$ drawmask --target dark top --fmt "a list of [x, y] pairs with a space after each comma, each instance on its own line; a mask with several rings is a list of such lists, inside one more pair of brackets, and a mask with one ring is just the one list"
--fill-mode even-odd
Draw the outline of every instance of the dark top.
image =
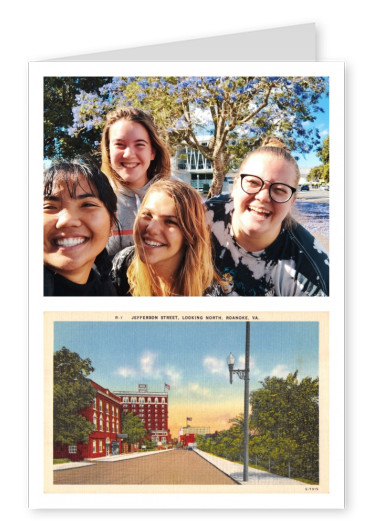
[[217, 269], [230, 286], [227, 295], [252, 296], [329, 296], [329, 258], [322, 246], [310, 233], [299, 224], [295, 223], [292, 228], [283, 227], [279, 235], [273, 243], [264, 250], [257, 252], [248, 252], [238, 244], [232, 232], [232, 226], [231, 222], [234, 209], [232, 198], [228, 195], [222, 195], [209, 199], [206, 203], [211, 230], [215, 256], [215, 264]]
[[109, 278], [103, 279], [93, 268], [91, 271], [88, 280], [86, 284], [79, 284], [72, 282], [59, 274], [52, 271], [45, 266], [44, 267], [44, 296], [116, 296], [116, 290]]
[[[118, 295], [129, 296], [129, 286], [127, 276], [127, 271], [135, 255], [135, 246], [131, 246], [123, 249], [115, 255], [113, 262], [113, 266], [111, 274], [112, 281], [115, 286]], [[206, 289], [203, 296], [223, 296], [224, 294], [221, 287], [217, 283], [213, 282], [213, 284]]]

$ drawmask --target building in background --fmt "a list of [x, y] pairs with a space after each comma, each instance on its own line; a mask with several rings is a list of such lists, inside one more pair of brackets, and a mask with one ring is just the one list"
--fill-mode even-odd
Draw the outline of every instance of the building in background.
[[78, 461], [89, 458], [95, 458], [104, 457], [110, 455], [116, 455], [126, 450], [122, 446], [124, 443], [121, 434], [121, 418], [122, 402], [115, 394], [91, 380], [92, 385], [96, 391], [96, 395], [91, 405], [77, 413], [83, 416], [93, 424], [93, 431], [89, 436], [89, 443], [78, 443], [74, 445], [67, 445], [55, 444], [54, 449], [54, 458], [68, 458], [73, 461]]
[[[131, 412], [145, 422], [144, 426], [148, 433], [148, 438], [158, 446], [163, 446], [171, 443], [172, 438], [168, 426], [168, 392], [149, 391], [146, 384], [138, 384], [138, 391], [114, 391], [114, 395], [121, 401], [124, 414]], [[165, 384], [165, 389], [169, 387]]]
[[183, 448], [190, 447], [195, 444], [197, 435], [206, 435], [210, 433], [210, 427], [195, 427], [187, 426], [180, 429], [178, 433], [178, 440]]
[[[210, 161], [204, 157], [200, 151], [187, 145], [183, 145], [176, 150], [171, 160], [171, 164], [173, 175], [194, 187], [200, 192], [204, 194], [208, 193], [212, 182], [213, 174], [212, 166]], [[229, 173], [226, 177], [223, 186], [222, 193], [231, 193], [232, 187], [235, 174]], [[208, 145], [212, 137], [209, 135], [197, 137], [199, 142], [203, 147]]]

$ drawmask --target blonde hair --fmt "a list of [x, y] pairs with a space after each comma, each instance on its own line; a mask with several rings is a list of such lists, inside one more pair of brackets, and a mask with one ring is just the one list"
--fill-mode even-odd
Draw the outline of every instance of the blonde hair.
[[102, 165], [101, 169], [111, 182], [111, 183], [116, 192], [120, 181], [118, 174], [113, 170], [110, 160], [109, 133], [112, 125], [120, 120], [125, 120], [137, 123], [143, 126], [148, 133], [150, 139], [151, 145], [155, 152], [155, 158], [150, 163], [147, 173], [148, 180], [154, 179], [169, 179], [171, 167], [169, 149], [160, 136], [156, 127], [150, 115], [140, 109], [128, 106], [116, 109], [107, 114], [105, 126], [102, 133], [101, 146]]
[[[128, 280], [131, 296], [153, 296], [157, 295], [202, 296], [207, 288], [212, 284], [214, 280], [220, 282], [219, 276], [214, 272], [210, 233], [205, 217], [205, 208], [199, 194], [192, 186], [180, 181], [163, 180], [157, 182], [150, 187], [145, 195], [134, 224], [135, 256], [127, 272]], [[178, 224], [183, 235], [185, 250], [179, 270], [170, 285], [162, 285], [161, 279], [157, 277], [151, 265], [141, 261], [138, 249], [142, 244], [139, 227], [139, 221], [143, 206], [153, 192], [160, 192], [164, 193], [173, 199], [175, 207]]]
[[281, 158], [285, 160], [290, 163], [293, 167], [295, 172], [295, 180], [294, 187], [297, 187], [298, 183], [300, 179], [300, 171], [296, 159], [292, 156], [290, 151], [286, 144], [282, 140], [277, 137], [273, 136], [267, 136], [263, 141], [261, 147], [258, 148], [252, 151], [246, 156], [241, 165], [238, 174], [242, 173], [243, 168], [248, 161], [251, 157], [257, 154], [267, 154], [273, 157], [277, 158]]

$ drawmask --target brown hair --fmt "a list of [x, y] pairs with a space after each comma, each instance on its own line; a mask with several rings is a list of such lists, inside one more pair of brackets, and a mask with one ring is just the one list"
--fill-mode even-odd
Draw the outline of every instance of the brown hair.
[[155, 177], [156, 179], [168, 179], [170, 176], [170, 154], [168, 148], [160, 136], [156, 127], [150, 115], [140, 109], [128, 106], [116, 109], [107, 114], [105, 126], [102, 133], [101, 148], [102, 163], [101, 170], [110, 180], [115, 190], [118, 190], [119, 177], [112, 167], [110, 162], [109, 133], [111, 126], [119, 120], [125, 120], [141, 124], [147, 131], [149, 135], [152, 147], [155, 152], [155, 158], [151, 162], [147, 172], [147, 176], [149, 180]]
[[[199, 194], [192, 186], [180, 181], [163, 180], [157, 182], [150, 187], [145, 195], [134, 224], [135, 256], [127, 272], [128, 280], [130, 287], [130, 293], [134, 296], [170, 295], [191, 296], [202, 296], [204, 292], [215, 280], [220, 282], [218, 275], [214, 272], [210, 232], [206, 222], [205, 209]], [[183, 234], [185, 250], [180, 268], [170, 286], [161, 287], [151, 265], [141, 262], [137, 247], [142, 245], [138, 222], [141, 215], [143, 206], [153, 192], [163, 192], [173, 199], [179, 227]]]

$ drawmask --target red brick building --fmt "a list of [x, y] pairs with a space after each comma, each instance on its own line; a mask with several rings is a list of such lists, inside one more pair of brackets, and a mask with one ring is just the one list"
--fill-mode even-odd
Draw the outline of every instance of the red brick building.
[[168, 426], [168, 393], [164, 392], [148, 391], [147, 385], [143, 384], [138, 384], [138, 391], [114, 391], [114, 394], [120, 399], [123, 408], [124, 414], [131, 412], [145, 422], [144, 426], [148, 433], [148, 438], [159, 446], [163, 446], [170, 443], [172, 438]]
[[187, 426], [180, 429], [178, 435], [178, 439], [183, 447], [187, 447], [191, 444], [194, 444], [196, 440], [196, 435], [207, 435], [210, 431], [210, 427], [195, 427]]
[[78, 413], [82, 415], [93, 424], [94, 430], [89, 436], [89, 443], [78, 443], [71, 446], [55, 444], [54, 449], [54, 458], [59, 458], [66, 457], [73, 461], [89, 458], [95, 458], [122, 453], [128, 450], [128, 446], [121, 437], [117, 436], [121, 434], [121, 418], [122, 402], [116, 395], [92, 381], [90, 382], [96, 391], [96, 395], [91, 405]]

